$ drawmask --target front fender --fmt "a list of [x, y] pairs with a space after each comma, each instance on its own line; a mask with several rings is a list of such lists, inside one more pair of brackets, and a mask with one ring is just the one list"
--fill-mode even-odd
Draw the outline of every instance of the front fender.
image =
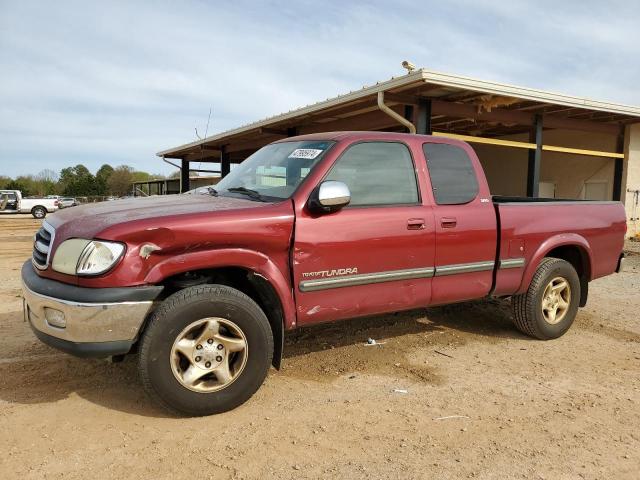
[[191, 252], [173, 256], [159, 262], [150, 269], [145, 278], [145, 283], [156, 284], [171, 276], [195, 270], [231, 267], [239, 267], [253, 272], [263, 277], [272, 285], [280, 299], [283, 312], [285, 330], [296, 326], [295, 306], [291, 286], [287, 279], [288, 273], [285, 260], [284, 270], [273, 262], [271, 258], [259, 252], [243, 249], [216, 249]]
[[581, 235], [573, 233], [563, 233], [551, 237], [542, 242], [530, 258], [526, 267], [521, 284], [516, 294], [521, 294], [526, 292], [535, 273], [542, 259], [546, 257], [549, 252], [556, 248], [564, 246], [578, 246], [586, 253], [589, 265], [593, 264], [592, 250], [587, 240]]

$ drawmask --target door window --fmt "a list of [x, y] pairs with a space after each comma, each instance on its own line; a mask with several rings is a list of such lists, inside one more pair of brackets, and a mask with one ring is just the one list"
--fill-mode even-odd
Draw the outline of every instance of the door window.
[[434, 195], [436, 203], [440, 205], [451, 205], [468, 203], [475, 199], [479, 191], [476, 175], [470, 159], [465, 151], [460, 147], [448, 144], [426, 143], [423, 148], [427, 163]]
[[419, 196], [414, 165], [408, 148], [405, 144], [390, 142], [367, 142], [356, 144], [348, 148], [337, 161], [332, 168], [325, 180], [332, 180], [344, 182], [349, 187], [351, 194], [350, 206], [397, 205], [415, 204], [419, 202]]

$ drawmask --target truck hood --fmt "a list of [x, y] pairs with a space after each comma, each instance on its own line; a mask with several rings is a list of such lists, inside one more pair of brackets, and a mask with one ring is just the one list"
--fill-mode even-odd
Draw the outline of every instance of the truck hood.
[[109, 201], [94, 203], [63, 209], [46, 217], [46, 221], [56, 229], [56, 237], [61, 238], [77, 237], [82, 238], [92, 238], [108, 228], [119, 224], [180, 215], [197, 214], [238, 209], [256, 208], [265, 206], [270, 204], [240, 198], [224, 197], [215, 197], [208, 195], [172, 195], [170, 196], [157, 196]]

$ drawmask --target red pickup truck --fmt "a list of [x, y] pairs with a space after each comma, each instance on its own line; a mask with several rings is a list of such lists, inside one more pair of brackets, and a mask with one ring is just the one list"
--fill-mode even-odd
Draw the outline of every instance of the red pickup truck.
[[371, 132], [341, 132], [292, 137], [267, 145], [241, 163], [206, 195], [186, 195], [122, 200], [62, 210], [48, 217], [35, 237], [33, 256], [22, 268], [25, 316], [39, 340], [78, 356], [107, 357], [137, 352], [142, 381], [148, 393], [168, 409], [192, 416], [228, 411], [246, 401], [261, 385], [271, 364], [279, 368], [285, 332], [297, 327], [349, 318], [491, 297], [512, 297], [514, 325], [526, 334], [543, 340], [559, 337], [571, 326], [579, 307], [586, 304], [589, 281], [621, 270], [626, 227], [624, 207], [618, 202], [492, 197], [478, 159], [470, 145], [456, 140], [420, 135]]

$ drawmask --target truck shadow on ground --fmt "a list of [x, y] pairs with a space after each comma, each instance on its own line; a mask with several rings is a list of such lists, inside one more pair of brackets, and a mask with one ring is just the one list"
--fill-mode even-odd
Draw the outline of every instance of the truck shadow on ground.
[[492, 300], [469, 302], [450, 305], [347, 320], [301, 328], [289, 334], [285, 342], [284, 358], [294, 357], [301, 354], [362, 343], [371, 337], [377, 341], [383, 341], [407, 335], [441, 332], [466, 338], [483, 337], [485, 341], [498, 341], [505, 338], [528, 339], [517, 331], [511, 321], [511, 313], [509, 300]]
[[[459, 346], [471, 341], [484, 341], [497, 342], [507, 338], [527, 339], [513, 328], [510, 321], [509, 301], [497, 301], [477, 302], [363, 318], [304, 328], [290, 334], [285, 343], [284, 358], [285, 370], [277, 374], [315, 381], [331, 381], [346, 372], [356, 371], [360, 374], [386, 374], [407, 378], [415, 381], [439, 384], [444, 380], [428, 366], [410, 366], [405, 353], [431, 345]], [[172, 417], [147, 398], [138, 379], [136, 368], [137, 356], [129, 356], [121, 363], [113, 364], [103, 360], [79, 359], [58, 352], [32, 339], [15, 357], [0, 359], [0, 399], [9, 403], [30, 404], [54, 403], [75, 394], [99, 406], [131, 414], [154, 417]], [[388, 344], [385, 350], [388, 356], [377, 354], [377, 348], [360, 348], [369, 337]], [[21, 318], [21, 312], [11, 312], [11, 319], [0, 318], [1, 324]], [[320, 356], [331, 359], [331, 363], [322, 362]], [[352, 352], [333, 352], [334, 349], [346, 349]], [[30, 338], [25, 330], [23, 338]]]
[[[343, 375], [371, 374], [400, 378], [419, 383], [442, 384], [446, 380], [426, 360], [431, 355], [449, 355], [443, 350], [452, 350], [467, 343], [476, 341], [494, 343], [513, 338], [529, 340], [514, 328], [511, 319], [510, 302], [506, 300], [492, 300], [479, 302], [468, 302], [459, 304], [356, 319], [302, 328], [289, 334], [285, 342], [283, 375], [307, 380], [330, 382]], [[368, 339], [374, 339], [381, 347], [367, 345]]]

